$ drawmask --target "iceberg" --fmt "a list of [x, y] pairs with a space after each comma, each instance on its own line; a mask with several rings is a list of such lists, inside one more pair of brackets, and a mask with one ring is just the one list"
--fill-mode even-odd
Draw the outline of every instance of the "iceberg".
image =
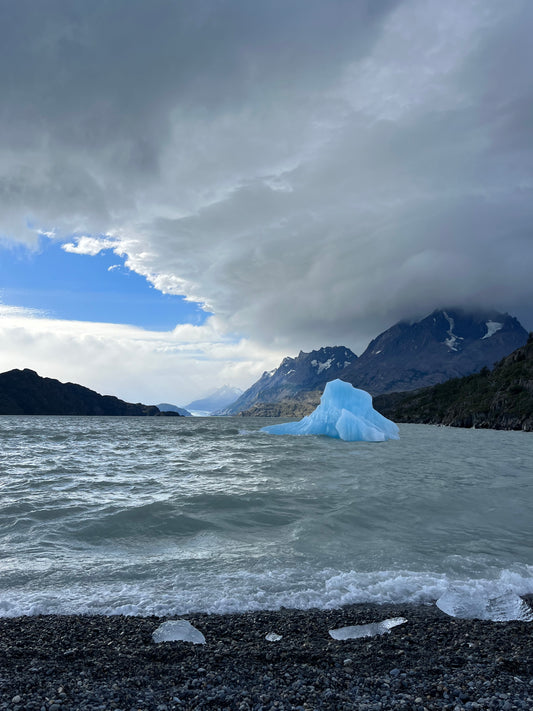
[[372, 407], [372, 397], [366, 391], [355, 388], [349, 383], [337, 379], [327, 383], [318, 406], [312, 413], [299, 421], [268, 426], [261, 429], [262, 432], [280, 435], [323, 435], [347, 441], [368, 441], [372, 442], [385, 441], [391, 439], [399, 439], [399, 431], [397, 425], [380, 414]]

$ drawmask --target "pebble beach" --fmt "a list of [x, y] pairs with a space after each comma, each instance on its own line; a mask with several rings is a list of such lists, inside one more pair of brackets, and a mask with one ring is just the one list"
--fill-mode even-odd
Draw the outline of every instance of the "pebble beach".
[[[120, 710], [223, 709], [245, 711], [324, 709], [335, 711], [354, 709], [363, 711], [445, 709], [503, 709], [533, 709], [533, 631], [531, 623], [464, 620], [449, 617], [433, 605], [380, 605], [362, 604], [331, 610], [301, 610], [287, 609], [226, 615], [198, 614], [183, 616], [205, 635], [206, 644], [173, 641], [156, 644], [151, 635], [166, 618], [122, 616], [48, 615], [0, 619], [0, 709], [62, 711], [69, 709]], [[390, 617], [405, 617], [407, 622], [380, 636], [340, 641], [332, 639], [327, 630], [345, 626], [378, 622]], [[283, 637], [275, 643], [264, 639], [271, 631]]]

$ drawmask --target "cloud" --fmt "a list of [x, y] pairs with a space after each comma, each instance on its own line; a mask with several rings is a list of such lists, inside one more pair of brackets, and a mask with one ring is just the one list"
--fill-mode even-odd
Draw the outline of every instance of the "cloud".
[[201, 394], [207, 394], [226, 382], [246, 387], [264, 371], [277, 365], [283, 354], [271, 351], [244, 340], [231, 339], [220, 327], [215, 317], [202, 326], [182, 325], [169, 332], [153, 332], [134, 327], [110, 324], [54, 320], [34, 311], [0, 305], [0, 336], [3, 346], [0, 356], [0, 372], [18, 368], [29, 368], [37, 371], [40, 375], [78, 383], [104, 394], [112, 394], [129, 401], [156, 404], [163, 401], [183, 405]]
[[0, 78], [2, 92], [0, 184], [0, 235], [28, 242], [36, 238], [27, 221], [67, 242], [66, 249], [91, 255], [103, 247], [121, 251], [128, 267], [147, 277], [156, 288], [201, 302], [217, 315], [221, 327], [281, 353], [342, 342], [360, 352], [371, 338], [398, 319], [423, 314], [448, 303], [509, 309], [533, 328], [532, 240], [533, 208], [531, 82], [533, 5], [526, 0], [409, 0], [374, 3], [317, 0], [259, 3], [200, 0], [196, 3], [50, 0], [45, 13], [29, 0], [21, 0], [4, 7], [5, 46]]
[[77, 238], [75, 242], [67, 242], [62, 245], [62, 247], [66, 252], [78, 254], [94, 256], [103, 251], [117, 248], [117, 244], [114, 240], [103, 238], [98, 238], [86, 236], [82, 236]]

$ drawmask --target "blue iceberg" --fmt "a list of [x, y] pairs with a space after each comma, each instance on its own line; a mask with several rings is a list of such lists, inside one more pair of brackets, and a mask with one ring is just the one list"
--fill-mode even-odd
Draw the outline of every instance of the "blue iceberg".
[[262, 432], [281, 435], [323, 435], [347, 441], [369, 441], [374, 442], [392, 439], [399, 439], [399, 431], [397, 425], [380, 414], [372, 407], [372, 397], [366, 391], [355, 388], [349, 383], [337, 379], [327, 383], [323, 392], [319, 406], [309, 415], [299, 421], [268, 426], [261, 429]]

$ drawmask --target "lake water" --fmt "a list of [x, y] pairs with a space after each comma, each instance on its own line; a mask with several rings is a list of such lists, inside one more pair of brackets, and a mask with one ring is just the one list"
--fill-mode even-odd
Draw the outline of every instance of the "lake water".
[[351, 443], [320, 437], [275, 436], [258, 432], [261, 427], [279, 420], [251, 418], [134, 418], [0, 417], [0, 615], [68, 613], [182, 614], [195, 611], [227, 612], [256, 609], [334, 607], [353, 602], [431, 602], [451, 588], [482, 596], [495, 596], [511, 591], [520, 594], [533, 593], [533, 434], [401, 425], [400, 440], [381, 443]]

